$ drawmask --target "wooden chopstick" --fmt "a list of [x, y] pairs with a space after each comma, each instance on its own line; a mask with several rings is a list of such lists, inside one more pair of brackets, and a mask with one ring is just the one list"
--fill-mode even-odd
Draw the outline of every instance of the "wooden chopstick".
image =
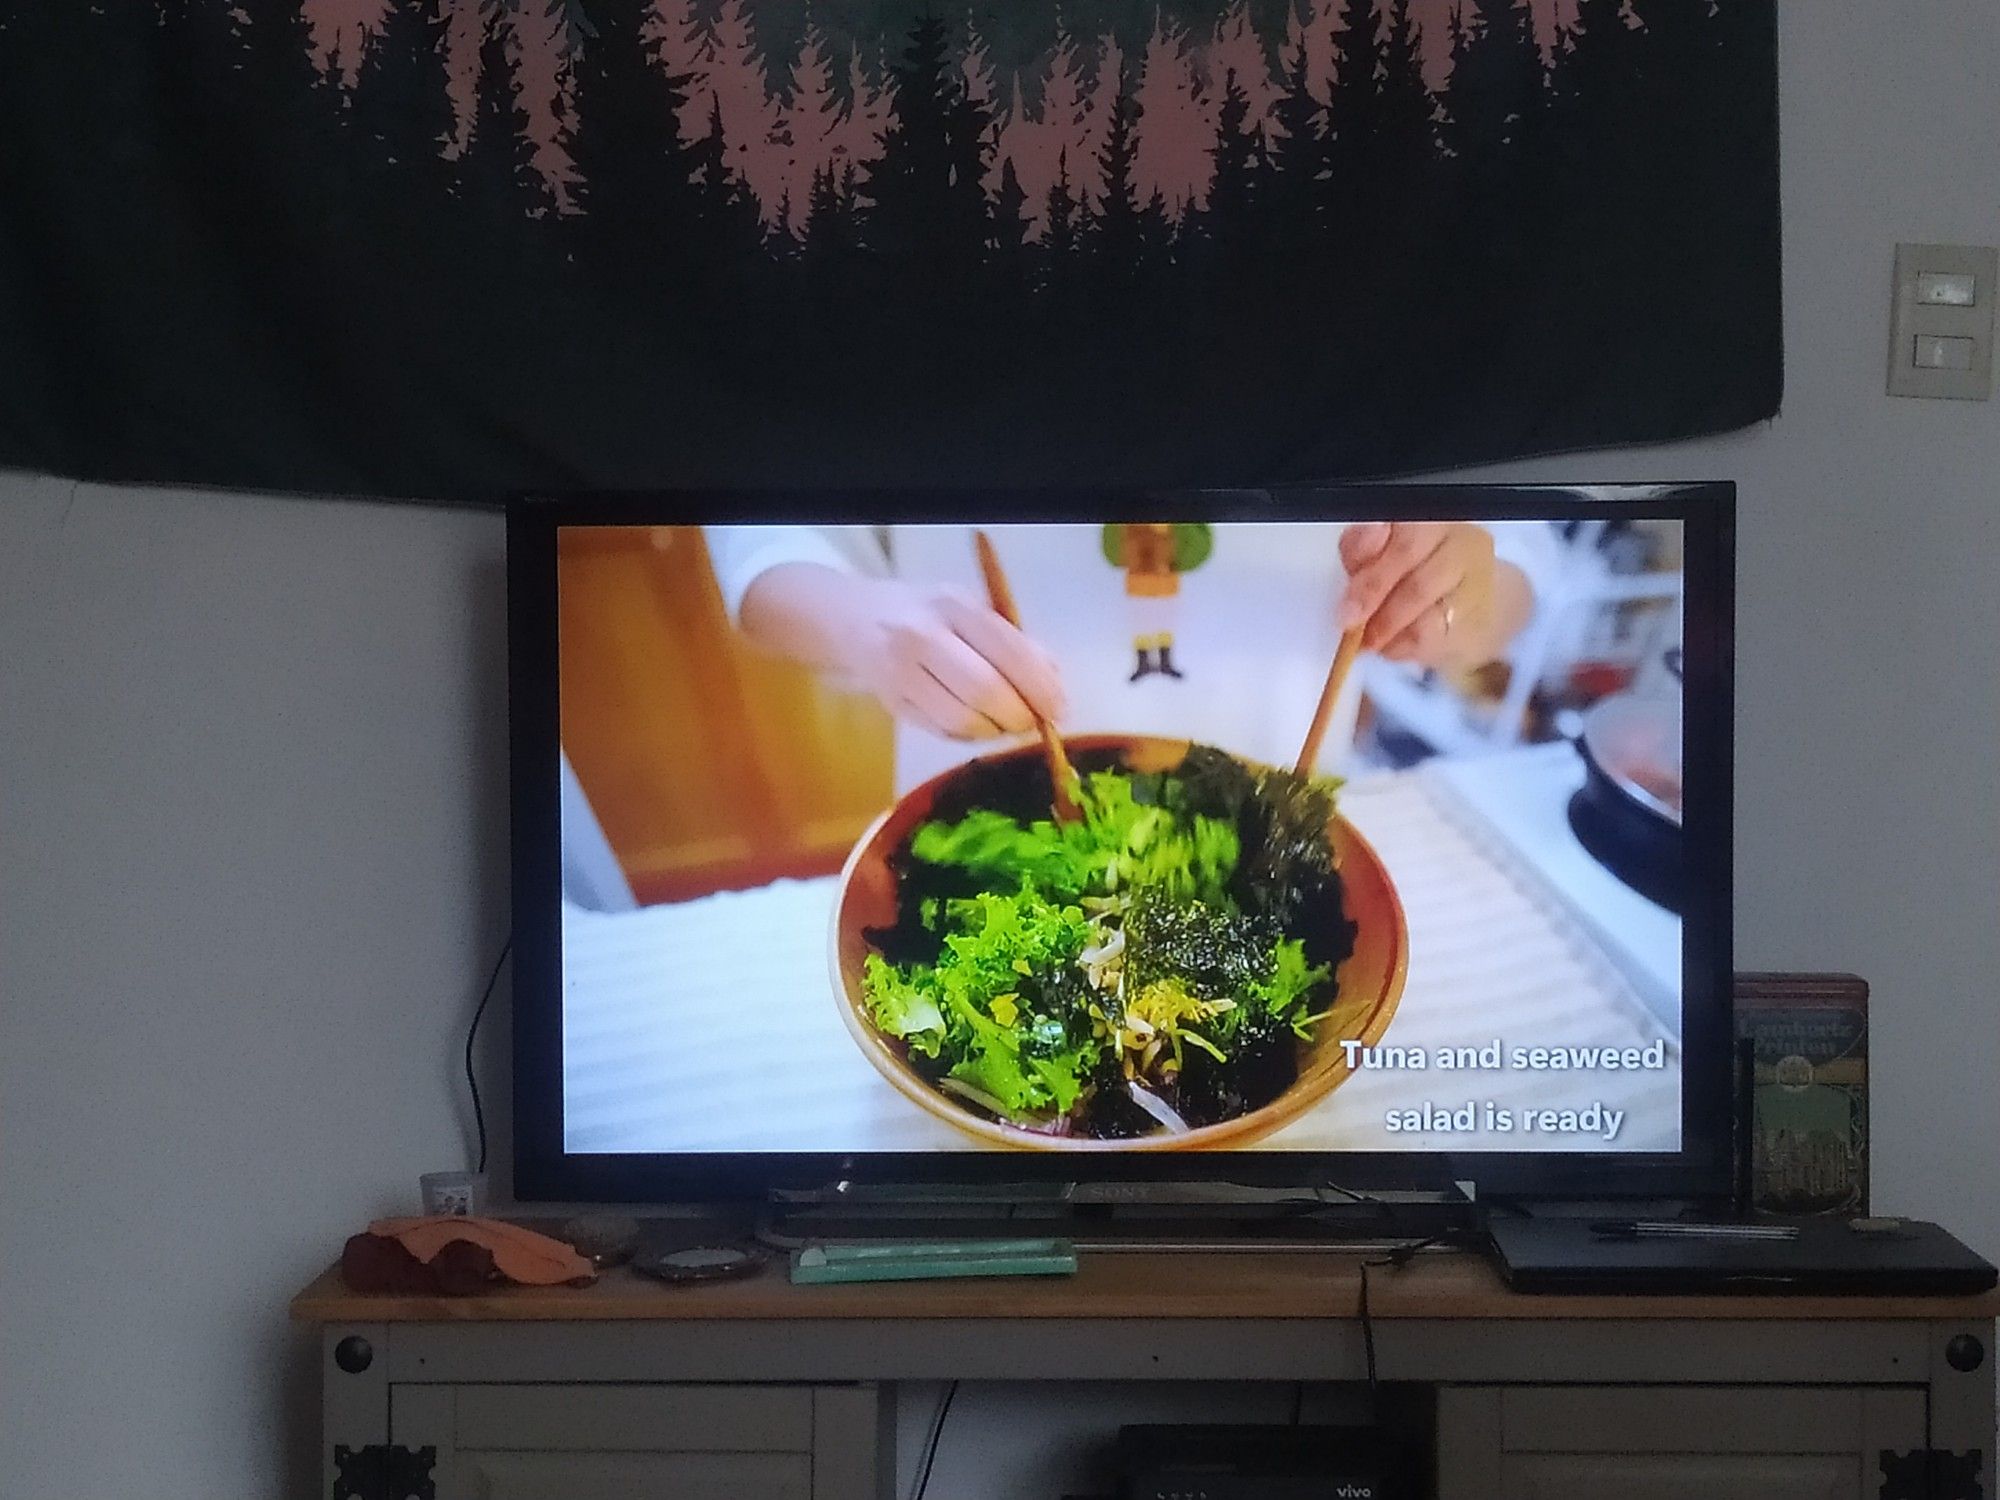
[[[1070, 790], [1075, 776], [1060, 738], [1051, 722], [1036, 711], [1035, 719], [1054, 791], [1053, 806], [1057, 822], [1080, 821], [1081, 813]], [[976, 550], [991, 609], [1017, 629], [1021, 628], [1019, 613], [992, 542], [983, 529], [974, 533]]]
[[1295, 769], [1300, 776], [1310, 776], [1314, 774], [1322, 743], [1336, 702], [1339, 697], [1346, 678], [1361, 648], [1362, 632], [1360, 626], [1343, 631]]

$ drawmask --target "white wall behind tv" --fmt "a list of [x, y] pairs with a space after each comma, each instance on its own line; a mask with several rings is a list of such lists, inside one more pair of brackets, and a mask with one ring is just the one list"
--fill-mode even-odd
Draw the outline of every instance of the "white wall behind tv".
[[[174, 491], [113, 490], [0, 474], [0, 1370], [0, 1489], [12, 1500], [143, 1494], [162, 1500], [311, 1494], [311, 1358], [283, 1321], [283, 1301], [368, 1216], [407, 1205], [417, 1172], [457, 1162], [466, 1142], [454, 1047], [505, 924], [502, 528], [488, 515]], [[1478, 476], [1563, 480], [1732, 477], [1742, 484], [1738, 955], [1746, 966], [1854, 968], [1874, 982], [1875, 1169], [1881, 1208], [1937, 1216], [2000, 1256], [2000, 1196], [1991, 1171], [2000, 1130], [2000, 813], [1994, 755], [2000, 743], [2000, 406], [1892, 401], [1882, 394], [1891, 245], [1897, 240], [2000, 241], [2000, 159], [1989, 148], [2000, 14], [1987, 0], [1885, 6], [1785, 0], [1783, 23], [1788, 391], [1784, 417], [1767, 429], [1670, 448], [1511, 465]], [[937, 1495], [1016, 1497], [1025, 1420], [1002, 1392], [956, 1416]]]

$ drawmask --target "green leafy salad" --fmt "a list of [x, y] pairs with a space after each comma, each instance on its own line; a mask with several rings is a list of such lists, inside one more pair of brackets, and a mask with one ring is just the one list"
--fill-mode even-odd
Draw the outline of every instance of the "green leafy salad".
[[1337, 995], [1336, 971], [1353, 946], [1328, 833], [1337, 782], [1248, 767], [1220, 751], [1196, 746], [1173, 772], [1133, 772], [1112, 761], [1079, 767], [1080, 821], [1060, 825], [1049, 817], [1047, 773], [1028, 758], [974, 764], [892, 859], [899, 887], [899, 922], [870, 932], [863, 988], [869, 1017], [931, 1085], [1004, 1123], [1044, 1133], [1116, 1140], [1191, 1129], [1233, 1118], [1272, 1101], [1296, 1080], [1301, 1046], [1311, 1041]]

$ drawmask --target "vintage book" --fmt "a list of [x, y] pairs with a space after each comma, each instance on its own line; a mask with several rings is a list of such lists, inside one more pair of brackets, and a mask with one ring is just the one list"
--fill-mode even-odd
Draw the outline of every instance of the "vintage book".
[[1734, 977], [1735, 1022], [1740, 1064], [1748, 1059], [1751, 1112], [1749, 1173], [1751, 1206], [1764, 1212], [1865, 1215], [1868, 1209], [1867, 982], [1855, 975], [1806, 973], [1739, 973]]

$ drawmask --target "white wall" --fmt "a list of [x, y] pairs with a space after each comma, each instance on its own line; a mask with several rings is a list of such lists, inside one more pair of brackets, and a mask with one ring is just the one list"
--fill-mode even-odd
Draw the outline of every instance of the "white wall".
[[[456, 1162], [465, 1145], [453, 1049], [505, 922], [501, 530], [492, 516], [169, 492], [114, 492], [0, 477], [0, 1370], [0, 1489], [12, 1500], [141, 1493], [160, 1498], [309, 1494], [310, 1369], [281, 1319], [283, 1301], [369, 1215], [406, 1204], [416, 1172]], [[2000, 13], [1988, 0], [1926, 0], [1922, 6], [1786, 0], [1783, 15], [1789, 397], [1772, 428], [1669, 449], [1507, 466], [1490, 475], [1558, 479], [1736, 478], [1742, 485], [1739, 955], [1745, 966], [1854, 968], [1875, 982], [1876, 1173], [1882, 1208], [1940, 1216], [1999, 1256], [2000, 829], [1993, 776], [2000, 737], [1999, 406], [1891, 401], [1882, 394], [1891, 246], [1895, 240], [2000, 241], [2000, 155], [1992, 150]], [[994, 1473], [1020, 1432], [974, 1409], [954, 1421], [948, 1474]]]
[[1767, 429], [1656, 450], [1494, 467], [1469, 477], [1732, 478], [1739, 482], [1738, 967], [1849, 968], [1871, 979], [1875, 1181], [1880, 1208], [1944, 1218], [1991, 1256], [2000, 1255], [2000, 1003], [2000, 586], [2000, 405], [1886, 398], [1892, 244], [1898, 241], [2000, 243], [2000, 162], [1993, 114], [2000, 91], [2000, 10], [1985, 0], [1927, 0], [1922, 6], [1783, 0], [1781, 16], [1787, 389], [1782, 417]]
[[312, 1494], [313, 1364], [284, 1321], [283, 1304], [371, 1215], [409, 1208], [418, 1171], [464, 1164], [455, 1046], [506, 927], [502, 532], [495, 516], [179, 493], [112, 492], [0, 479], [0, 1206], [0, 1492], [11, 1500]]

